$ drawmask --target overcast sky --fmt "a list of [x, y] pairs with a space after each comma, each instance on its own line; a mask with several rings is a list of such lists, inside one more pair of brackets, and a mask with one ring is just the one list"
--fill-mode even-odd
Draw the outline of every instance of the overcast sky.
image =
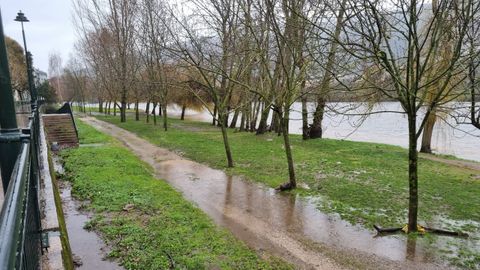
[[30, 21], [24, 24], [28, 50], [33, 54], [34, 66], [48, 73], [48, 55], [55, 51], [60, 52], [64, 65], [69, 56], [69, 53], [73, 51], [73, 47], [75, 40], [75, 29], [74, 29], [71, 16], [72, 12], [72, 7], [71, 0], [0, 0], [0, 5], [5, 35], [9, 36], [19, 42], [23, 48], [23, 43], [20, 23], [13, 21], [20, 9]]

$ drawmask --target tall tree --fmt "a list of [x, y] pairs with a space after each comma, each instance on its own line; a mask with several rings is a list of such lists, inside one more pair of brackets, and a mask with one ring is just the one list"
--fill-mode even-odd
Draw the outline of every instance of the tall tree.
[[[370, 90], [376, 91], [389, 98], [398, 101], [407, 117], [409, 146], [408, 151], [408, 175], [409, 193], [408, 216], [408, 231], [412, 232], [417, 230], [418, 210], [418, 160], [417, 141], [423, 130], [433, 108], [439, 104], [448, 101], [453, 89], [449, 86], [455, 76], [462, 73], [467, 60], [463, 47], [471, 18], [478, 9], [479, 2], [471, 0], [440, 0], [431, 20], [422, 20], [429, 7], [424, 1], [406, 0], [400, 0], [392, 1], [392, 5], [381, 1], [367, 0], [362, 2], [348, 1], [348, 18], [342, 27], [346, 37], [336, 40], [342, 48], [358, 60], [358, 66], [369, 66], [378, 72], [381, 80], [373, 81], [363, 75], [362, 80], [369, 80]], [[432, 71], [431, 67], [436, 55], [440, 55], [442, 51], [440, 44], [445, 35], [453, 34], [456, 38], [451, 42], [452, 54], [447, 64]], [[452, 13], [456, 14], [457, 20], [450, 32], [446, 32], [445, 28], [440, 26], [450, 21]], [[438, 87], [434, 95], [430, 98], [426, 99], [428, 86], [438, 83]], [[419, 111], [425, 111], [424, 115], [420, 115]]]
[[28, 88], [28, 83], [24, 51], [20, 44], [14, 40], [7, 36], [5, 36], [5, 46], [6, 44], [10, 72], [12, 88], [18, 96], [19, 100], [23, 100], [29, 95]]
[[108, 68], [115, 74], [115, 78], [118, 82], [118, 89], [116, 89], [120, 103], [120, 116], [121, 122], [125, 122], [128, 97], [134, 83], [134, 79], [138, 68], [138, 63], [135, 52], [135, 26], [138, 10], [137, 0], [76, 0], [75, 7], [79, 29], [85, 36], [91, 33], [97, 33], [97, 36], [107, 36], [111, 42], [106, 43], [102, 42], [95, 43], [103, 52], [104, 61], [108, 63]]

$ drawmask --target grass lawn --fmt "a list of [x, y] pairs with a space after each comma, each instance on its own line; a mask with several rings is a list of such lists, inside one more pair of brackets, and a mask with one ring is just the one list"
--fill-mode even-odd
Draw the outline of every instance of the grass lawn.
[[[294, 161], [298, 180], [309, 188], [301, 188], [296, 191], [306, 196], [321, 197], [319, 208], [326, 212], [335, 213], [354, 224], [361, 224], [369, 229], [374, 224], [385, 226], [396, 226], [407, 223], [408, 176], [407, 150], [396, 146], [328, 139], [323, 139], [303, 141], [299, 135], [291, 135]], [[472, 235], [473, 246], [480, 242], [480, 172], [423, 159], [419, 159], [419, 219], [421, 224], [450, 229], [466, 231]], [[205, 163], [213, 167], [225, 169], [226, 161], [220, 130], [206, 123], [170, 119], [168, 132], [164, 132], [160, 125], [146, 124], [143, 114], [140, 121], [134, 121], [134, 115], [128, 115], [127, 123], [120, 123], [119, 117], [107, 116], [95, 116], [100, 119], [114, 124], [133, 132], [157, 145], [182, 153], [186, 157]], [[226, 169], [227, 173], [245, 176], [249, 180], [263, 183], [271, 187], [276, 187], [288, 180], [287, 167], [282, 138], [272, 134], [257, 136], [251, 133], [230, 131], [229, 136], [235, 164], [234, 168]], [[470, 266], [480, 265], [479, 247], [473, 249], [469, 248], [463, 252], [462, 264]]]
[[112, 138], [77, 120], [81, 144], [97, 144], [62, 151], [61, 155], [63, 159], [66, 173], [62, 178], [68, 179], [73, 185], [72, 193], [76, 198], [87, 201], [86, 207], [94, 213], [94, 218], [84, 227], [99, 231], [108, 244], [113, 248], [108, 256], [117, 257], [126, 269], [208, 269], [291, 269], [290, 265], [272, 256], [259, 256], [225, 230], [216, 226], [208, 216], [183, 198], [181, 194], [164, 182], [156, 179], [152, 175], [152, 170], [118, 142]]

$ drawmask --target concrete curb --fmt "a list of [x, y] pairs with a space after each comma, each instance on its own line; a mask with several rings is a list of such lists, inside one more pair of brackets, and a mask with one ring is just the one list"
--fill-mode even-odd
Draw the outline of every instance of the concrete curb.
[[62, 255], [63, 251], [57, 208], [55, 202], [54, 190], [49, 163], [49, 156], [48, 145], [45, 134], [42, 117], [40, 115], [40, 165], [39, 163], [40, 171], [40, 207], [42, 220], [41, 221], [42, 233], [47, 234], [49, 246], [44, 252], [42, 257], [41, 268], [45, 270], [64, 270]]

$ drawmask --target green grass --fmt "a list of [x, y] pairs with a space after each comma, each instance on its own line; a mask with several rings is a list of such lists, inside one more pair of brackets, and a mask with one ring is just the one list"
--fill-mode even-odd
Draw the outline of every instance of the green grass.
[[[375, 223], [386, 227], [404, 225], [407, 220], [408, 195], [407, 150], [396, 146], [328, 139], [303, 141], [299, 135], [292, 135], [291, 139], [296, 170], [298, 181], [305, 184], [310, 188], [293, 191], [319, 199], [318, 207], [325, 212], [337, 214], [353, 224], [361, 224], [368, 229]], [[287, 168], [282, 138], [272, 134], [257, 136], [250, 133], [228, 131], [235, 164], [234, 168], [226, 169], [226, 161], [220, 130], [206, 123], [169, 119], [169, 132], [164, 132], [160, 126], [145, 123], [143, 115], [141, 121], [135, 121], [130, 114], [126, 123], [120, 123], [119, 118], [110, 116], [96, 116], [100, 119], [112, 123], [137, 134], [155, 144], [181, 153], [185, 156], [216, 168], [224, 169], [230, 174], [243, 175], [247, 180], [259, 182], [271, 187], [276, 187], [288, 180]], [[469, 247], [463, 246], [464, 242], [453, 242], [448, 249], [457, 249], [462, 252], [454, 252], [453, 263], [468, 268], [480, 268], [480, 258], [478, 245], [480, 241], [480, 183], [478, 177], [480, 172], [448, 165], [420, 158], [419, 165], [419, 223], [447, 229], [464, 231], [471, 234]]]
[[[88, 208], [94, 212], [94, 217], [84, 228], [99, 230], [104, 238], [113, 248], [109, 255], [118, 258], [126, 269], [168, 269], [172, 267], [179, 269], [290, 269], [289, 265], [272, 256], [260, 257], [225, 230], [216, 226], [203, 212], [188, 202], [176, 191], [165, 182], [154, 178], [151, 169], [117, 141], [77, 120], [81, 143], [98, 144], [94, 146], [66, 150], [61, 153], [66, 171], [65, 177], [72, 182], [73, 187], [72, 192], [78, 199], [88, 201]], [[129, 204], [128, 211], [123, 210]]]
[[[407, 171], [407, 151], [399, 147], [379, 144], [327, 139], [303, 141], [299, 135], [291, 135], [292, 147], [298, 181], [308, 184], [309, 188], [298, 191], [305, 194], [324, 198], [322, 208], [338, 213], [353, 223], [361, 223], [368, 226], [377, 223], [388, 226], [406, 222], [406, 213], [408, 192]], [[456, 220], [469, 220], [480, 222], [480, 181], [475, 178], [480, 172], [474, 171], [420, 158], [419, 166], [420, 220], [429, 221], [435, 216], [441, 215]], [[120, 123], [119, 119], [109, 116], [96, 116], [100, 119], [114, 124], [133, 132], [157, 145], [181, 152], [189, 158], [206, 163], [217, 168], [226, 168], [226, 162], [220, 130], [206, 123], [183, 121], [170, 118], [170, 131], [164, 132], [161, 127], [139, 121], [134, 121], [129, 117], [127, 123]], [[271, 187], [275, 187], [287, 181], [288, 176], [282, 138], [271, 134], [261, 136], [230, 130], [229, 136], [235, 163], [235, 167], [226, 171], [232, 174], [243, 175], [250, 180], [263, 183]]]

